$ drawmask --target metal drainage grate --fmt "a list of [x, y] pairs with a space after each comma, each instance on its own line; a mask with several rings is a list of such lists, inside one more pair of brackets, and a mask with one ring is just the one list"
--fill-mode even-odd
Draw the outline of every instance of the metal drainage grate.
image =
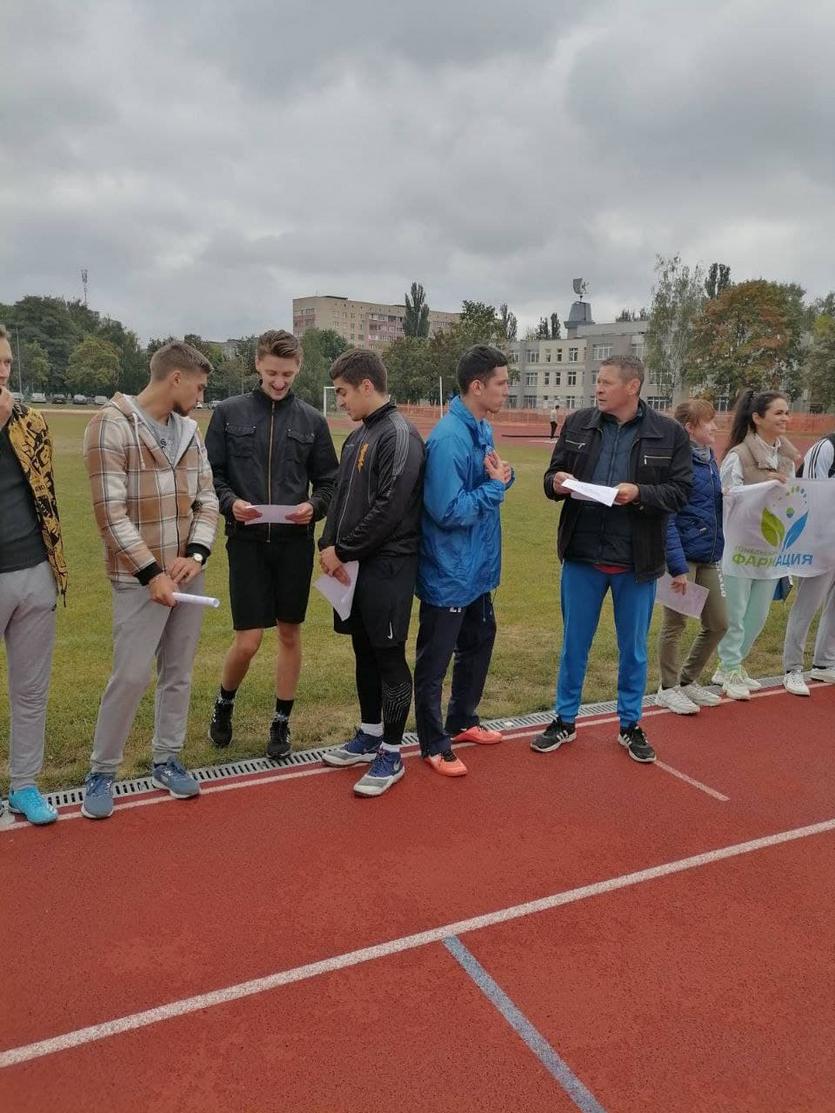
[[[238, 761], [203, 767], [190, 770], [200, 783], [211, 783], [239, 776], [258, 774], [281, 769], [321, 762], [322, 754], [335, 747], [321, 747], [295, 752], [285, 759], [275, 761], [266, 757], [242, 759]], [[510, 730], [543, 725], [551, 722], [553, 711], [486, 720], [484, 726], [499, 730]], [[114, 782], [114, 797], [121, 798], [157, 791], [150, 776]], [[83, 802], [83, 787], [76, 787], [45, 794], [48, 801], [55, 807], [79, 805]], [[603, 701], [581, 705], [579, 717], [615, 713], [617, 708], [616, 701]], [[782, 676], [760, 679], [761, 686], [766, 689], [782, 685]], [[404, 735], [404, 745], [417, 745], [417, 736], [413, 731]], [[644, 699], [644, 707], [656, 707], [656, 697], [652, 695]]]

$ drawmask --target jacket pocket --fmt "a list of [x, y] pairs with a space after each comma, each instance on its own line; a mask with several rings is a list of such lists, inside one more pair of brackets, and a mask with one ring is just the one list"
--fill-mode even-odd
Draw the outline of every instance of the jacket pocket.
[[298, 458], [302, 459], [306, 459], [310, 452], [315, 439], [315, 433], [289, 427], [287, 431], [288, 447], [292, 449]]
[[237, 457], [250, 457], [254, 454], [255, 432], [255, 425], [235, 425], [227, 423], [225, 430], [229, 455]]
[[642, 451], [639, 456], [637, 469], [636, 482], [641, 483], [652, 484], [661, 482], [668, 477], [672, 459], [672, 453], [659, 449], [654, 452]]

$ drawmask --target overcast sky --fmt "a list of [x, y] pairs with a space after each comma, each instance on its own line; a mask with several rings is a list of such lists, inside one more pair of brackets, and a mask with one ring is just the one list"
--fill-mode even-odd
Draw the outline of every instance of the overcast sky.
[[291, 298], [317, 293], [396, 302], [414, 279], [423, 282], [434, 308], [456, 310], [463, 298], [509, 303], [523, 326], [554, 309], [567, 316], [573, 276], [586, 277], [596, 320], [611, 320], [620, 307], [649, 305], [655, 255], [680, 252], [687, 262], [727, 261], [734, 276], [798, 281], [815, 297], [835, 287], [835, 4], [830, 0], [589, 0], [533, 0], [510, 6], [497, 0], [352, 1], [163, 0], [3, 0], [0, 76], [0, 302], [30, 293], [81, 296], [80, 268], [89, 268], [90, 306], [119, 318], [144, 338], [193, 331], [215, 340], [291, 324]]

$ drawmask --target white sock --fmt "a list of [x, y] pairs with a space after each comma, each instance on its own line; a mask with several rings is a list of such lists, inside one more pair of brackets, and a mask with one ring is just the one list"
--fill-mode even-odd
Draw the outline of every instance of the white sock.
[[383, 737], [383, 726], [382, 722], [375, 724], [370, 724], [362, 722], [360, 724], [360, 730], [367, 735], [374, 737]]

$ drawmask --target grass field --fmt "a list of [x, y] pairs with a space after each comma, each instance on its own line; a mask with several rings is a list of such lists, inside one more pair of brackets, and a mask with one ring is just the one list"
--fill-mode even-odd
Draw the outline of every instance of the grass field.
[[[49, 707], [44, 789], [78, 784], [86, 773], [98, 703], [111, 666], [110, 588], [104, 573], [101, 543], [94, 525], [81, 450], [82, 434], [90, 414], [48, 414], [56, 451], [56, 479], [71, 582], [66, 608], [60, 607]], [[515, 467], [517, 479], [506, 500], [503, 513], [503, 581], [495, 600], [499, 633], [481, 712], [484, 717], [544, 710], [552, 707], [555, 667], [561, 637], [555, 535], [558, 508], [543, 497], [541, 479], [551, 450], [546, 446], [516, 445], [505, 439], [500, 448]], [[295, 748], [338, 742], [352, 733], [358, 716], [353, 683], [353, 659], [349, 639], [333, 634], [330, 609], [314, 590], [304, 630], [304, 665], [292, 723]], [[222, 600], [221, 609], [207, 611], [195, 666], [190, 721], [185, 757], [192, 766], [218, 761], [218, 753], [207, 740], [207, 726], [231, 629], [224, 544], [220, 537], [207, 568], [207, 591]], [[237, 697], [234, 744], [222, 754], [223, 760], [262, 754], [273, 707], [274, 636], [267, 634], [260, 653]], [[615, 693], [616, 657], [610, 601], [606, 604], [587, 678], [584, 700], [611, 698]], [[120, 776], [131, 776], [148, 770], [153, 711], [152, 690], [144, 697], [130, 738]], [[748, 666], [753, 675], [778, 674], [786, 605], [777, 603]], [[6, 752], [9, 729], [4, 655], [0, 661], [0, 751]], [[654, 651], [651, 655], [650, 690], [658, 683]], [[410, 660], [417, 631], [414, 615]], [[659, 619], [657, 613], [653, 625], [653, 645]], [[5, 768], [0, 782], [5, 791], [7, 780]]]

